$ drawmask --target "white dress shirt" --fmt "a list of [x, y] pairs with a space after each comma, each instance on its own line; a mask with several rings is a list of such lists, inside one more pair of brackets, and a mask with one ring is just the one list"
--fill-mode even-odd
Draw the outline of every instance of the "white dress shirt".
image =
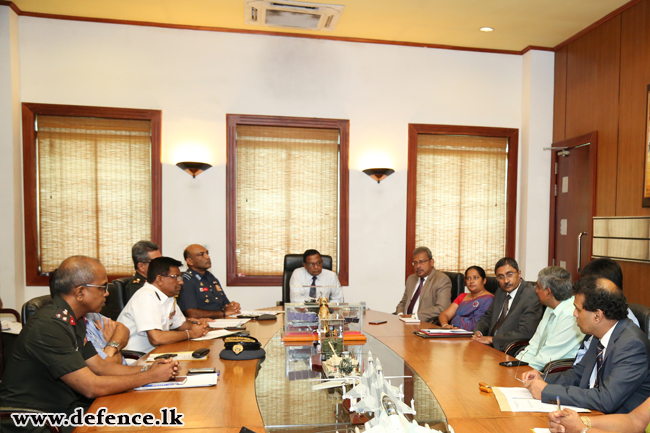
[[[316, 299], [323, 297], [328, 298], [329, 302], [336, 303], [340, 303], [344, 302], [342, 290], [336, 273], [326, 269], [322, 269], [322, 272], [316, 276]], [[314, 277], [303, 267], [296, 269], [293, 273], [289, 283], [290, 289], [290, 302], [295, 303], [305, 302], [311, 299], [309, 295], [311, 285]]]
[[130, 330], [130, 338], [125, 350], [133, 350], [147, 353], [155, 348], [150, 342], [146, 331], [155, 329], [165, 331], [173, 330], [181, 326], [187, 320], [176, 303], [174, 297], [169, 297], [156, 287], [147, 282], [131, 298], [120, 314], [117, 321], [122, 323]]

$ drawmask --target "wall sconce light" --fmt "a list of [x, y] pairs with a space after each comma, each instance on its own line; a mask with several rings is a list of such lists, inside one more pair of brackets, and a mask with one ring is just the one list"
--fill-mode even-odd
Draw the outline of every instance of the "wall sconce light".
[[370, 168], [368, 169], [364, 169], [363, 172], [379, 183], [382, 180], [394, 173], [394, 170], [389, 168]]
[[208, 169], [212, 167], [212, 165], [207, 163], [186, 161], [184, 162], [178, 162], [176, 165], [183, 170], [188, 173], [194, 178], [199, 174]]

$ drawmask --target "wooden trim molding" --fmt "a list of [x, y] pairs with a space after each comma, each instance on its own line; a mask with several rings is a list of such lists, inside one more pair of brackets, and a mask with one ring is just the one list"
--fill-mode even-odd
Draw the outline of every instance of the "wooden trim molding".
[[339, 152], [340, 164], [339, 181], [340, 185], [339, 234], [339, 257], [338, 272], [339, 280], [342, 286], [347, 286], [349, 278], [349, 180], [349, 120], [270, 116], [228, 114], [226, 118], [227, 128], [227, 152], [226, 175], [227, 199], [227, 247], [226, 252], [227, 266], [227, 286], [282, 286], [282, 274], [269, 276], [237, 275], [236, 251], [237, 229], [237, 209], [236, 198], [237, 176], [236, 169], [237, 165], [236, 154], [236, 129], [238, 125], [276, 126], [333, 129], [338, 129], [340, 136], [340, 148]]
[[[158, 110], [135, 109], [47, 104], [22, 103], [23, 153], [24, 202], [25, 236], [26, 286], [45, 286], [49, 284], [49, 277], [41, 275], [39, 271], [37, 195], [36, 138], [34, 123], [37, 115], [48, 115], [143, 120], [150, 120], [152, 131], [151, 139], [152, 145], [151, 153], [152, 175], [152, 217], [151, 240], [156, 243], [162, 248], [162, 174], [161, 151], [161, 132], [162, 112]], [[109, 279], [119, 278], [124, 275], [111, 275]]]
[[385, 45], [390, 45], [451, 50], [514, 55], [522, 55], [532, 49], [553, 51], [552, 47], [536, 47], [530, 46], [521, 51], [480, 48], [424, 43], [348, 37], [340, 37], [299, 33], [288, 33], [277, 31], [250, 30], [219, 27], [173, 24], [142, 21], [99, 18], [22, 11], [12, 1], [0, 0], [0, 5], [9, 6], [19, 15], [39, 18], [101, 23], [175, 29], [231, 33], [262, 35], [336, 41]]
[[507, 195], [506, 202], [506, 238], [505, 255], [511, 257], [515, 256], [516, 236], [517, 182], [518, 166], [518, 140], [519, 130], [512, 128], [503, 128], [424, 124], [408, 124], [408, 163], [407, 186], [407, 216], [406, 239], [405, 275], [406, 279], [413, 271], [412, 263], [412, 253], [415, 247], [416, 199], [417, 171], [417, 148], [418, 134], [459, 135], [487, 136], [492, 137], [508, 137]]

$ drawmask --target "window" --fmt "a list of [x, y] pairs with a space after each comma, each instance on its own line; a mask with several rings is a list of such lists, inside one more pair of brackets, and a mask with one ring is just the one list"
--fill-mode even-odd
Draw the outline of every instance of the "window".
[[23, 141], [25, 204], [26, 281], [28, 285], [48, 285], [48, 275], [66, 258], [72, 255], [86, 255], [99, 259], [113, 278], [132, 275], [133, 269], [130, 251], [133, 244], [142, 239], [149, 239], [161, 244], [161, 214], [160, 111], [37, 104], [23, 105]]
[[348, 140], [349, 122], [345, 120], [296, 118], [241, 115], [227, 115], [227, 183], [228, 208], [227, 215], [227, 285], [278, 286], [282, 284], [283, 262], [285, 254], [303, 253], [307, 249], [313, 248], [333, 258], [333, 270], [338, 273], [342, 286], [347, 284], [348, 270]]
[[433, 253], [437, 269], [455, 272], [464, 272], [469, 266], [479, 265], [492, 274], [495, 263], [504, 256], [514, 256], [515, 244], [516, 190], [518, 133], [517, 129], [410, 124], [409, 129], [409, 158], [407, 215], [407, 250], [406, 265], [407, 275], [412, 273], [412, 252], [416, 246], [428, 246]]

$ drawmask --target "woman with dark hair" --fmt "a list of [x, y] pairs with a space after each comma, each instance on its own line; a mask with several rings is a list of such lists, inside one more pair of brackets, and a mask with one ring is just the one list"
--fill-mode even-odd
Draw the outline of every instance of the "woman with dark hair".
[[486, 312], [495, 297], [484, 288], [487, 281], [484, 269], [478, 266], [471, 266], [465, 272], [465, 285], [469, 289], [469, 293], [463, 293], [458, 296], [445, 311], [442, 312], [439, 317], [440, 326], [444, 328], [461, 328], [469, 331], [473, 330], [477, 322]]

